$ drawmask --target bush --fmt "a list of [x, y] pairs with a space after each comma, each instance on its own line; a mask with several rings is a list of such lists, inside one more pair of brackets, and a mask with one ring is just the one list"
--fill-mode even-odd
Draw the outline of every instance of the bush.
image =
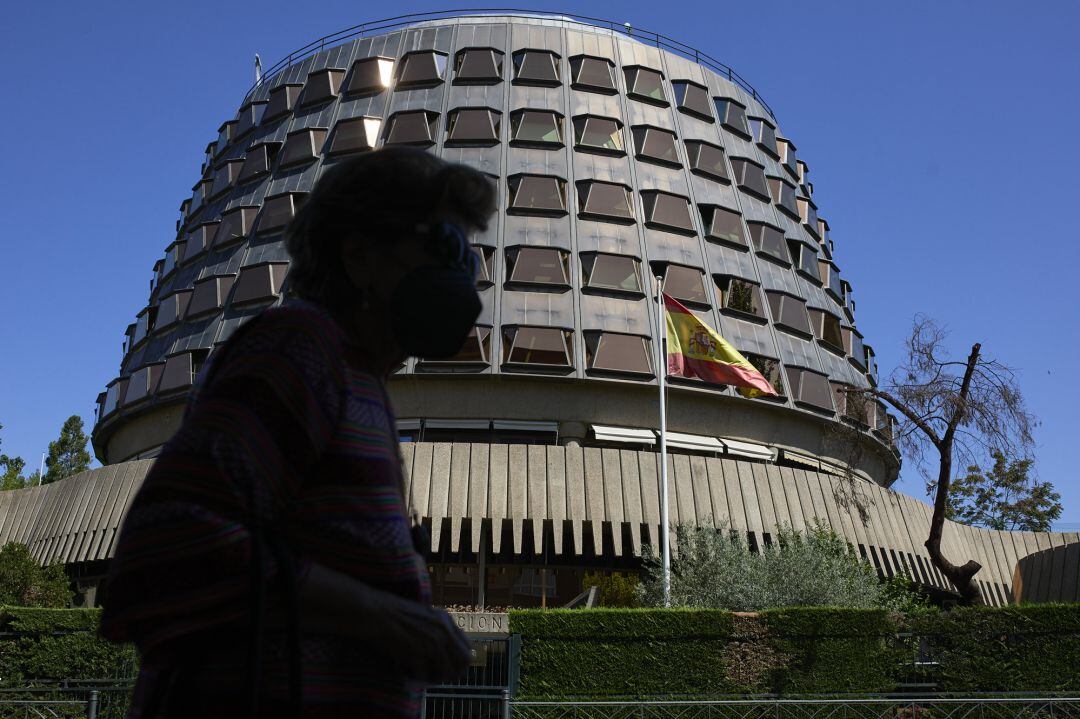
[[0, 643], [0, 686], [18, 686], [49, 685], [62, 680], [123, 679], [135, 677], [136, 654], [133, 647], [117, 645], [99, 638], [96, 634], [100, 613], [98, 609], [45, 609], [18, 607], [0, 607], [0, 631], [8, 635]]
[[584, 591], [596, 585], [598, 592], [597, 601], [600, 607], [617, 608], [631, 608], [639, 606], [638, 594], [640, 581], [637, 576], [618, 572], [606, 573], [602, 571], [584, 573], [582, 585]]
[[0, 605], [11, 605], [29, 607], [68, 607], [73, 596], [68, 578], [61, 563], [56, 563], [43, 567], [31, 556], [29, 549], [25, 544], [9, 542], [0, 549]]

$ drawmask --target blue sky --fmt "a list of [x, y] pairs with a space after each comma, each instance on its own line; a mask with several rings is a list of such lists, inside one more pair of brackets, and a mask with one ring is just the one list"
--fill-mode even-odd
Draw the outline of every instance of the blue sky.
[[[809, 166], [821, 214], [831, 222], [840, 268], [854, 286], [858, 326], [876, 350], [883, 371], [895, 366], [915, 312], [925, 312], [951, 329], [954, 354], [965, 355], [973, 341], [1021, 372], [1021, 386], [1042, 424], [1037, 435], [1038, 475], [1056, 484], [1066, 504], [1062, 522], [1080, 528], [1080, 477], [1074, 459], [1080, 368], [1080, 328], [1075, 299], [1078, 202], [1073, 177], [1080, 165], [1077, 139], [1080, 3], [912, 2], [649, 3], [631, 0], [619, 4], [577, 2], [574, 11], [662, 32], [733, 66], [762, 92]], [[123, 330], [146, 301], [152, 265], [170, 241], [179, 205], [197, 179], [203, 150], [251, 83], [252, 55], [259, 51], [267, 65], [310, 40], [362, 21], [460, 5], [405, 5], [385, 2], [123, 3], [16, 3], [7, 7], [0, 31], [4, 75], [0, 171], [0, 410], [2, 451], [23, 456], [33, 468], [67, 416], [77, 412], [91, 425], [94, 399], [118, 368]], [[923, 481], [909, 469], [897, 487], [921, 498]], [[568, 9], [541, 1], [535, 9]]]

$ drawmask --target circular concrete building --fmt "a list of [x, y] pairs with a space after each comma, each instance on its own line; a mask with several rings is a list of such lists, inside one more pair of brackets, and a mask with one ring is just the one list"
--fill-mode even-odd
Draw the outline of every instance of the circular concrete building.
[[[150, 295], [127, 330], [121, 370], [100, 397], [93, 445], [106, 468], [80, 476], [88, 509], [63, 532], [91, 532], [81, 540], [47, 539], [64, 525], [43, 529], [36, 553], [85, 566], [87, 577], [100, 575], [124, 508], [153, 457], [178, 426], [188, 391], [206, 358], [244, 321], [289, 296], [288, 261], [282, 232], [324, 170], [344, 158], [390, 144], [412, 144], [487, 172], [498, 186], [499, 210], [487, 233], [471, 238], [482, 261], [483, 314], [464, 348], [451, 361], [407, 361], [389, 383], [399, 420], [410, 502], [432, 529], [431, 562], [437, 603], [523, 606], [561, 604], [580, 592], [583, 570], [636, 566], [643, 545], [658, 542], [656, 281], [733, 344], [775, 385], [779, 399], [747, 399], [725, 387], [672, 378], [668, 397], [671, 521], [722, 520], [746, 532], [752, 547], [769, 543], [777, 525], [825, 521], [882, 572], [949, 589], [922, 549], [930, 514], [926, 505], [886, 490], [900, 468], [884, 406], [846, 401], [840, 388], [876, 382], [873, 353], [857, 329], [852, 287], [838, 269], [844, 246], [835, 247], [812, 196], [807, 167], [761, 96], [729, 67], [672, 40], [624, 27], [535, 14], [443, 15], [370, 23], [315, 42], [270, 69], [220, 127], [154, 275]], [[1012, 600], [1016, 562], [1038, 548], [1005, 547], [994, 532], [949, 525], [956, 559], [977, 556], [990, 602]]]

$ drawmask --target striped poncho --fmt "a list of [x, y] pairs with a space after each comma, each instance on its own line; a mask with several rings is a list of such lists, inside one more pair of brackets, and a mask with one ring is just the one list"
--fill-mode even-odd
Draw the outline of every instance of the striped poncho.
[[[406, 598], [430, 601], [429, 580], [423, 560], [414, 549], [402, 496], [402, 476], [394, 420], [380, 379], [363, 369], [363, 360], [331, 317], [313, 304], [298, 302], [266, 311], [245, 325], [216, 353], [193, 393], [181, 428], [162, 451], [133, 502], [120, 533], [105, 590], [101, 634], [114, 641], [135, 642], [142, 662], [130, 717], [186, 716], [246, 716], [248, 648], [251, 620], [254, 527], [266, 527], [287, 547], [295, 576], [284, 576], [273, 552], [258, 551], [268, 595], [281, 594], [282, 582], [299, 581], [314, 561]], [[413, 716], [418, 712], [419, 687], [393, 673], [386, 660], [346, 637], [301, 636], [303, 716]], [[287, 666], [284, 633], [269, 631], [262, 642], [261, 716], [277, 716], [287, 704]], [[164, 695], [168, 707], [153, 706]]]

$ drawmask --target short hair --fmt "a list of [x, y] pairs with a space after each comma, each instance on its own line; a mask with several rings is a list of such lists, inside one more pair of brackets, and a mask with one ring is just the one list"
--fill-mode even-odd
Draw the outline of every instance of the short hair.
[[301, 298], [318, 303], [331, 310], [337, 310], [355, 298], [356, 292], [346, 276], [341, 260], [341, 239], [348, 234], [368, 234], [372, 240], [436, 218], [440, 213], [451, 212], [477, 230], [483, 231], [496, 206], [495, 187], [490, 178], [474, 168], [445, 161], [422, 149], [407, 147], [390, 147], [376, 150], [338, 163], [326, 170], [286, 230], [286, 248], [291, 258], [289, 281], [291, 292]]

